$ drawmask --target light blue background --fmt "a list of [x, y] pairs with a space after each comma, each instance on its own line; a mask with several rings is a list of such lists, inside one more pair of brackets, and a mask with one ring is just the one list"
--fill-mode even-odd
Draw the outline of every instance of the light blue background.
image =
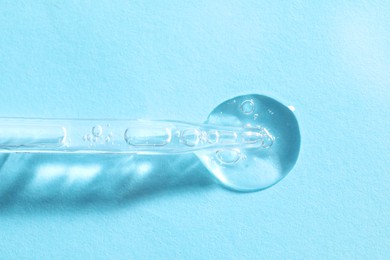
[[[168, 158], [152, 159], [155, 181], [138, 182], [138, 191], [127, 197], [115, 196], [115, 189], [105, 189], [105, 178], [97, 180], [99, 188], [92, 192], [90, 203], [82, 204], [83, 191], [92, 189], [90, 182], [68, 188], [63, 196], [44, 205], [33, 195], [59, 186], [51, 184], [25, 192], [26, 187], [5, 186], [3, 177], [0, 191], [7, 199], [0, 208], [0, 259], [108, 258], [112, 259], [139, 258], [251, 259], [258, 258], [310, 259], [315, 258], [358, 259], [363, 258], [390, 259], [390, 180], [389, 176], [390, 54], [390, 1], [288, 1], [239, 1], [0, 1], [0, 116], [97, 118], [101, 117], [167, 119], [202, 122], [218, 103], [238, 95], [252, 93], [265, 94], [295, 107], [302, 134], [302, 147], [299, 161], [291, 173], [277, 185], [263, 192], [243, 194], [227, 191], [212, 183], [205, 177], [196, 180], [197, 174], [207, 174], [190, 156], [179, 159]], [[2, 171], [26, 171], [36, 159], [11, 159]], [[106, 192], [104, 199], [99, 199], [99, 192]], [[117, 178], [114, 172], [110, 180]]]

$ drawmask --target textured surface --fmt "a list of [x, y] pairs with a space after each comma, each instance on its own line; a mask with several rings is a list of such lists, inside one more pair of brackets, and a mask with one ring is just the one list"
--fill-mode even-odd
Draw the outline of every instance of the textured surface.
[[[388, 259], [390, 255], [389, 101], [390, 69], [390, 7], [389, 1], [323, 1], [322, 5], [305, 1], [268, 1], [137, 1], [13, 1], [0, 1], [0, 116], [57, 117], [102, 117], [171, 119], [201, 122], [218, 103], [238, 95], [253, 93], [265, 94], [295, 107], [302, 134], [302, 149], [297, 165], [287, 177], [274, 187], [258, 193], [239, 194], [226, 191], [211, 183], [204, 169], [190, 156], [179, 158], [70, 158], [54, 180], [40, 179], [50, 163], [64, 158], [17, 156], [0, 159], [3, 164], [0, 179], [0, 258], [56, 259], [61, 258], [118, 258], [138, 257], [238, 259], [247, 258], [377, 258]], [[138, 178], [128, 180], [125, 175], [136, 170]], [[94, 169], [106, 169], [97, 175]], [[119, 188], [118, 183], [131, 183]]]

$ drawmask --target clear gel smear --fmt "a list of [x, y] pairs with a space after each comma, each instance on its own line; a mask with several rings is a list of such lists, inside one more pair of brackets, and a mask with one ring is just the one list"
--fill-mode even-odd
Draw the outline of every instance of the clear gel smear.
[[246, 95], [233, 98], [224, 102], [215, 108], [210, 114], [205, 124], [224, 126], [239, 126], [243, 127], [264, 129], [266, 138], [262, 138], [260, 146], [248, 147], [238, 147], [215, 150], [202, 150], [195, 152], [203, 163], [216, 178], [226, 187], [234, 190], [246, 192], [264, 189], [273, 185], [286, 176], [296, 163], [300, 148], [300, 133], [297, 121], [292, 111], [287, 107], [275, 100], [266, 96], [258, 95]]

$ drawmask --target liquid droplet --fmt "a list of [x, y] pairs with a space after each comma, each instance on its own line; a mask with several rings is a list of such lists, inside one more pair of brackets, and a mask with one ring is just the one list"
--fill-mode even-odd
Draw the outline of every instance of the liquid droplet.
[[[224, 102], [216, 107], [210, 114], [206, 122], [207, 124], [242, 127], [247, 128], [244, 133], [240, 132], [236, 141], [242, 142], [246, 147], [240, 147], [238, 151], [230, 148], [214, 150], [213, 149], [197, 151], [196, 154], [202, 162], [214, 175], [222, 184], [232, 189], [242, 191], [253, 191], [263, 189], [271, 186], [287, 175], [291, 171], [297, 160], [300, 148], [300, 133], [298, 123], [291, 109], [277, 101], [269, 97], [258, 95], [248, 95], [238, 97]], [[218, 143], [226, 144], [226, 140], [235, 140], [232, 136], [220, 130], [220, 134]], [[232, 100], [238, 100], [235, 105]]]

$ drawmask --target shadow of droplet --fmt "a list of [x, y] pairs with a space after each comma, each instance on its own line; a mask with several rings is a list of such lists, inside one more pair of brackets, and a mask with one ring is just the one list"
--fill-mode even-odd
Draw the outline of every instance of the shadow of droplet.
[[109, 209], [121, 207], [139, 202], [139, 201], [163, 195], [169, 195], [214, 187], [212, 178], [205, 168], [193, 154], [174, 156], [121, 155], [99, 154], [94, 155], [80, 154], [2, 154], [0, 158], [0, 213], [14, 213], [52, 211], [64, 211], [76, 212], [90, 208]]

